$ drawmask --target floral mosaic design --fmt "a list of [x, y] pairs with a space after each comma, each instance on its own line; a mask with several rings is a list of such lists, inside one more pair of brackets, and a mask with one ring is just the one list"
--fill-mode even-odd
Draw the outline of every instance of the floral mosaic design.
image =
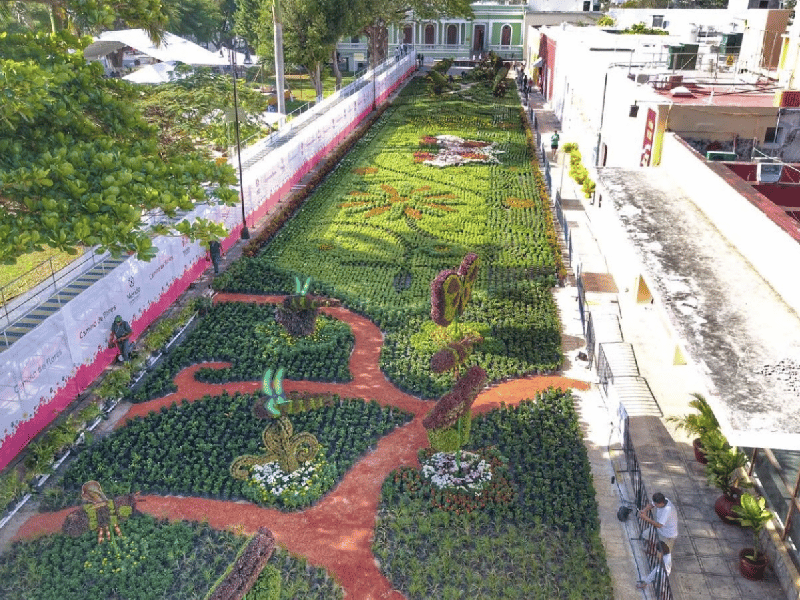
[[499, 164], [497, 156], [500, 152], [492, 143], [474, 140], [468, 140], [454, 135], [441, 135], [437, 136], [425, 136], [420, 141], [420, 147], [424, 149], [414, 153], [414, 161], [431, 166], [442, 167], [457, 166], [470, 163]]
[[424, 213], [436, 215], [457, 210], [447, 202], [456, 199], [456, 195], [452, 193], [435, 193], [430, 186], [425, 186], [403, 193], [390, 185], [384, 184], [380, 186], [381, 192], [353, 191], [348, 195], [354, 200], [341, 204], [341, 208], [352, 209], [366, 219], [388, 213], [396, 218], [403, 216], [415, 220], [421, 219]]

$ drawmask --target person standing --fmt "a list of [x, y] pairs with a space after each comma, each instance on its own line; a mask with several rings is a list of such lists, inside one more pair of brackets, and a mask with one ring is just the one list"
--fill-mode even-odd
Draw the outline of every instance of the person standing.
[[678, 535], [677, 513], [673, 504], [660, 492], [655, 492], [652, 497], [652, 502], [639, 511], [639, 517], [646, 522], [654, 526], [657, 530], [660, 541], [664, 542], [671, 552]]
[[555, 160], [557, 155], [560, 137], [557, 129], [554, 133], [551, 137], [550, 143], [551, 147], [552, 155], [552, 159]]
[[131, 337], [133, 332], [128, 322], [122, 319], [121, 315], [116, 315], [111, 327], [111, 335], [110, 346], [116, 345], [120, 353], [118, 360], [126, 362], [130, 360], [130, 355], [132, 347]]
[[213, 265], [215, 275], [219, 273], [219, 264], [221, 259], [222, 251], [220, 242], [216, 240], [212, 240], [209, 244], [209, 256]]

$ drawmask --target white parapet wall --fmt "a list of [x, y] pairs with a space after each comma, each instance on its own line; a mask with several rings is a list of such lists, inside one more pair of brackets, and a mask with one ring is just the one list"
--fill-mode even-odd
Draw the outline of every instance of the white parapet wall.
[[[800, 280], [793, 275], [794, 266], [800, 263], [800, 227], [773, 204], [721, 163], [707, 162], [694, 151], [675, 134], [665, 132], [663, 140], [663, 153], [660, 167], [674, 174], [675, 181], [692, 181], [692, 200], [708, 217], [744, 258], [748, 260], [753, 266], [794, 312], [800, 315]], [[772, 219], [765, 210], [772, 211]]]

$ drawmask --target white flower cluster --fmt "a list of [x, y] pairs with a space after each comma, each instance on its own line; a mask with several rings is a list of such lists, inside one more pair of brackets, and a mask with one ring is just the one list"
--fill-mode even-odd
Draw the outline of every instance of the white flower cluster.
[[455, 166], [473, 162], [500, 164], [496, 155], [503, 152], [491, 144], [484, 145], [452, 135], [440, 135], [435, 136], [440, 148], [436, 156], [423, 162], [427, 165], [440, 167]]
[[477, 454], [464, 451], [453, 453], [440, 452], [431, 456], [422, 466], [422, 476], [440, 489], [450, 488], [461, 489], [465, 491], [478, 492], [482, 491], [492, 479], [491, 466]]
[[299, 489], [306, 488], [312, 483], [314, 474], [318, 463], [312, 460], [303, 464], [296, 470], [288, 474], [282, 471], [277, 461], [253, 466], [251, 470], [251, 479], [259, 485], [276, 496], [280, 496], [288, 490], [296, 493]]

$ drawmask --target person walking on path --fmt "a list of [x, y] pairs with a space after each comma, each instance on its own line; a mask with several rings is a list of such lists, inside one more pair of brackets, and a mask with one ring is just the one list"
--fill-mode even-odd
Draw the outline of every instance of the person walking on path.
[[557, 156], [558, 149], [560, 137], [557, 129], [551, 137], [550, 143], [551, 147], [552, 155], [552, 159], [555, 160]]
[[222, 254], [222, 250], [221, 245], [219, 241], [214, 240], [209, 243], [209, 256], [214, 268], [215, 275], [219, 273], [219, 265], [221, 258]]
[[639, 518], [655, 527], [657, 530], [660, 541], [665, 542], [671, 552], [678, 535], [677, 513], [673, 504], [660, 492], [655, 492], [652, 497], [652, 502], [639, 511]]
[[657, 547], [657, 564], [643, 581], [639, 582], [636, 587], [641, 590], [645, 589], [648, 584], [653, 584], [660, 573], [662, 579], [669, 576], [671, 572], [672, 558], [669, 546], [664, 541], [659, 541]]

